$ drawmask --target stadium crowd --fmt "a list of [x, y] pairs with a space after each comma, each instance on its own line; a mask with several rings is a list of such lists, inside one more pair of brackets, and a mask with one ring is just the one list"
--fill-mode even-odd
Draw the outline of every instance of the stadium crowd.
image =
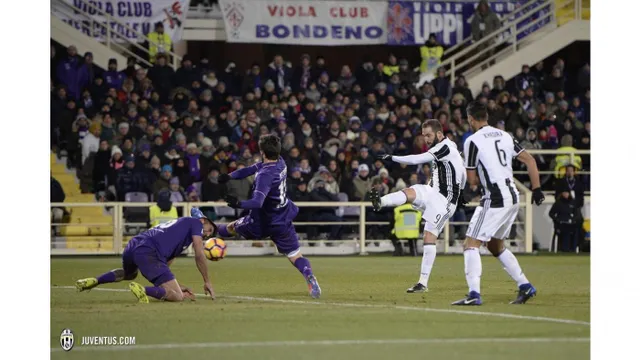
[[[205, 59], [195, 60], [186, 55], [176, 72], [170, 67], [164, 54], [159, 54], [152, 68], [144, 69], [130, 59], [124, 71], [117, 71], [116, 59], [110, 59], [108, 69], [97, 68], [90, 53], [79, 55], [74, 46], [67, 47], [66, 53], [56, 54], [52, 45], [51, 68], [51, 142], [56, 151], [67, 156], [69, 167], [77, 169], [83, 192], [96, 192], [98, 200], [123, 199], [128, 192], [144, 192], [153, 200], [164, 189], [170, 190], [172, 201], [221, 201], [223, 192], [227, 191], [241, 199], [249, 198], [252, 180], [231, 181], [225, 189], [217, 184], [217, 176], [260, 161], [257, 140], [261, 134], [276, 133], [282, 140], [283, 154], [289, 168], [288, 189], [293, 201], [314, 201], [365, 200], [367, 189], [375, 185], [384, 193], [427, 181], [430, 175], [429, 165], [418, 167], [387, 163], [375, 159], [379, 153], [407, 154], [420, 153], [429, 150], [420, 134], [420, 125], [426, 119], [435, 118], [442, 124], [446, 135], [462, 149], [463, 142], [471, 133], [466, 118], [465, 105], [474, 98], [487, 103], [491, 124], [510, 132], [526, 149], [554, 149], [560, 147], [588, 149], [590, 145], [589, 66], [585, 65], [577, 76], [579, 92], [568, 93], [564, 62], [558, 58], [551, 73], [545, 72], [543, 64], [524, 65], [520, 74], [509, 80], [499, 76], [484, 84], [481, 93], [474, 97], [462, 75], [451, 84], [443, 69], [438, 69], [434, 79], [415, 88], [419, 76], [405, 59], [398, 59], [392, 54], [382, 62], [366, 61], [354, 69], [345, 64], [339, 73], [328, 72], [324, 57], [291, 59], [275, 56], [270, 64], [256, 63], [245, 71], [237, 71], [233, 62], [224, 69], [211, 69]], [[555, 174], [542, 177], [546, 189], [557, 187], [556, 180], [563, 178], [566, 161], [558, 161], [553, 157], [536, 156], [540, 170], [554, 170]], [[312, 211], [328, 221], [339, 219], [334, 211], [304, 208], [300, 215], [305, 218]], [[576, 170], [589, 170], [589, 157], [582, 156], [573, 164]], [[479, 196], [479, 190], [467, 189], [470, 197]], [[470, 216], [461, 208], [457, 220]], [[343, 236], [338, 228], [332, 236]], [[370, 213], [370, 217], [391, 215]]]

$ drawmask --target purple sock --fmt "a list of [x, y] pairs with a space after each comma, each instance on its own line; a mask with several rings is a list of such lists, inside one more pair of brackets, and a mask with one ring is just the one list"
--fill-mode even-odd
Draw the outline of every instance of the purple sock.
[[163, 300], [166, 296], [166, 291], [164, 288], [160, 287], [151, 287], [149, 286], [144, 288], [147, 295], [157, 299], [159, 300]]
[[229, 232], [226, 225], [222, 226], [219, 226], [218, 229], [218, 235], [222, 237], [230, 237], [232, 236]]
[[294, 265], [303, 275], [306, 279], [309, 276], [313, 275], [312, 269], [310, 263], [307, 258], [301, 257], [294, 262]]
[[111, 283], [116, 282], [116, 275], [114, 272], [110, 271], [101, 275], [97, 278], [99, 284]]

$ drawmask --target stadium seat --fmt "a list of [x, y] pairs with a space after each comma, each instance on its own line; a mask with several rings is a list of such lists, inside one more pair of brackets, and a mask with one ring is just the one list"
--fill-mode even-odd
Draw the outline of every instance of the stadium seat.
[[[123, 208], [125, 222], [130, 223], [143, 223], [147, 224], [149, 221], [149, 207], [125, 207]], [[146, 193], [138, 192], [131, 192], [125, 194], [125, 202], [148, 202], [148, 196]]]

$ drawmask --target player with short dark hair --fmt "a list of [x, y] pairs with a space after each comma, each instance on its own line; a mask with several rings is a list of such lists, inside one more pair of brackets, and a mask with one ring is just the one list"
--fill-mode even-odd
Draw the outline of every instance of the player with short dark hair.
[[488, 113], [486, 105], [476, 101], [467, 106], [468, 121], [475, 133], [466, 139], [464, 146], [464, 153], [467, 176], [470, 185], [481, 184], [483, 191], [483, 196], [470, 221], [464, 246], [465, 275], [469, 288], [469, 293], [466, 298], [456, 301], [451, 305], [481, 305], [480, 288], [480, 280], [482, 269], [479, 247], [485, 242], [489, 251], [502, 263], [503, 267], [517, 284], [519, 289], [518, 296], [511, 304], [524, 304], [538, 292], [527, 279], [514, 255], [504, 245], [504, 240], [510, 231], [519, 209], [519, 194], [513, 179], [512, 159], [516, 158], [526, 165], [531, 182], [533, 194], [532, 201], [539, 205], [544, 201], [544, 195], [541, 191], [539, 175], [535, 159], [527, 152], [506, 132], [488, 125]]
[[438, 120], [428, 120], [422, 124], [422, 134], [430, 150], [422, 154], [403, 156], [394, 156], [387, 154], [381, 154], [377, 157], [382, 160], [391, 160], [400, 164], [417, 165], [433, 162], [433, 173], [429, 185], [417, 184], [405, 189], [381, 197], [378, 191], [371, 189], [370, 196], [375, 211], [379, 211], [383, 207], [390, 206], [394, 207], [409, 203], [422, 212], [425, 223], [423, 255], [419, 281], [407, 290], [408, 293], [419, 293], [427, 291], [429, 278], [436, 256], [436, 241], [446, 222], [456, 209], [460, 196], [461, 190], [465, 187], [466, 179], [462, 159], [456, 144], [445, 136], [441, 125]]
[[183, 301], [185, 297], [195, 301], [195, 296], [189, 288], [179, 285], [169, 267], [174, 258], [178, 256], [192, 244], [195, 255], [196, 265], [204, 280], [204, 291], [214, 299], [215, 295], [208, 276], [207, 263], [203, 248], [203, 239], [208, 239], [216, 234], [217, 226], [210, 220], [204, 216], [199, 219], [187, 217], [166, 222], [145, 231], [131, 239], [127, 244], [122, 256], [123, 267], [112, 270], [97, 277], [76, 280], [76, 288], [80, 291], [89, 290], [99, 285], [103, 284], [135, 279], [140, 271], [144, 277], [155, 285], [146, 287], [134, 282], [129, 283], [130, 289], [141, 303], [149, 303], [148, 296], [161, 300], [172, 301]]
[[247, 239], [262, 239], [268, 236], [274, 242], [279, 252], [287, 256], [289, 260], [304, 277], [307, 283], [310, 295], [314, 298], [320, 297], [321, 290], [316, 278], [313, 273], [309, 260], [303, 257], [300, 251], [298, 236], [292, 223], [298, 212], [298, 208], [287, 196], [287, 165], [280, 155], [281, 149], [281, 142], [277, 136], [268, 134], [261, 137], [258, 144], [263, 161], [245, 168], [236, 170], [230, 174], [220, 174], [218, 183], [225, 183], [231, 180], [238, 180], [256, 174], [252, 190], [252, 198], [240, 202], [236, 197], [227, 194], [224, 198], [230, 207], [250, 210], [249, 214], [227, 225], [219, 228], [219, 234], [224, 237], [239, 235]]

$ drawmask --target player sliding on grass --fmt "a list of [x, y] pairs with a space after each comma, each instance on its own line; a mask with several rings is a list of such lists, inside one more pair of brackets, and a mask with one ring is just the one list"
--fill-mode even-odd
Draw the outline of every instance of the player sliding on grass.
[[215, 296], [208, 276], [207, 262], [203, 249], [203, 240], [216, 235], [216, 225], [204, 216], [198, 219], [186, 217], [164, 223], [145, 231], [131, 239], [124, 250], [122, 257], [123, 267], [112, 270], [97, 277], [77, 280], [75, 285], [79, 291], [89, 290], [101, 284], [132, 280], [138, 276], [138, 268], [143, 276], [154, 285], [145, 287], [135, 282], [129, 283], [129, 288], [141, 303], [149, 303], [148, 296], [161, 300], [172, 301], [183, 301], [185, 297], [195, 301], [194, 293], [186, 287], [179, 285], [169, 267], [174, 258], [180, 255], [189, 245], [193, 243], [196, 265], [203, 277], [205, 294], [209, 294], [213, 300]]
[[380, 160], [391, 160], [398, 163], [413, 165], [434, 162], [433, 173], [429, 185], [418, 184], [402, 190], [380, 197], [379, 192], [374, 189], [370, 189], [370, 197], [375, 211], [379, 211], [383, 207], [391, 206], [395, 207], [409, 202], [416, 208], [422, 210], [425, 223], [423, 255], [419, 281], [407, 290], [408, 293], [417, 293], [427, 291], [429, 277], [436, 257], [436, 241], [446, 222], [455, 211], [461, 191], [465, 187], [466, 178], [462, 159], [455, 143], [450, 140], [444, 135], [441, 124], [436, 120], [429, 120], [422, 124], [422, 133], [430, 150], [422, 154], [403, 156], [394, 156], [387, 154], [377, 155]]
[[[262, 162], [235, 171], [230, 174], [223, 174], [219, 176], [219, 183], [223, 184], [231, 180], [243, 179], [256, 173], [255, 179], [252, 190], [252, 198], [245, 201], [240, 201], [235, 197], [227, 194], [224, 198], [230, 207], [250, 210], [249, 214], [225, 226], [218, 227], [219, 235], [223, 237], [229, 237], [237, 234], [247, 239], [262, 239], [268, 236], [274, 242], [279, 252], [287, 256], [289, 260], [304, 277], [307, 283], [310, 296], [314, 298], [320, 297], [321, 289], [313, 273], [309, 260], [303, 257], [300, 251], [298, 237], [292, 222], [298, 212], [297, 206], [287, 198], [287, 167], [285, 161], [280, 157], [281, 147], [280, 139], [274, 135], [263, 135], [259, 141], [259, 147], [262, 158]], [[192, 215], [199, 210], [194, 209]]]

